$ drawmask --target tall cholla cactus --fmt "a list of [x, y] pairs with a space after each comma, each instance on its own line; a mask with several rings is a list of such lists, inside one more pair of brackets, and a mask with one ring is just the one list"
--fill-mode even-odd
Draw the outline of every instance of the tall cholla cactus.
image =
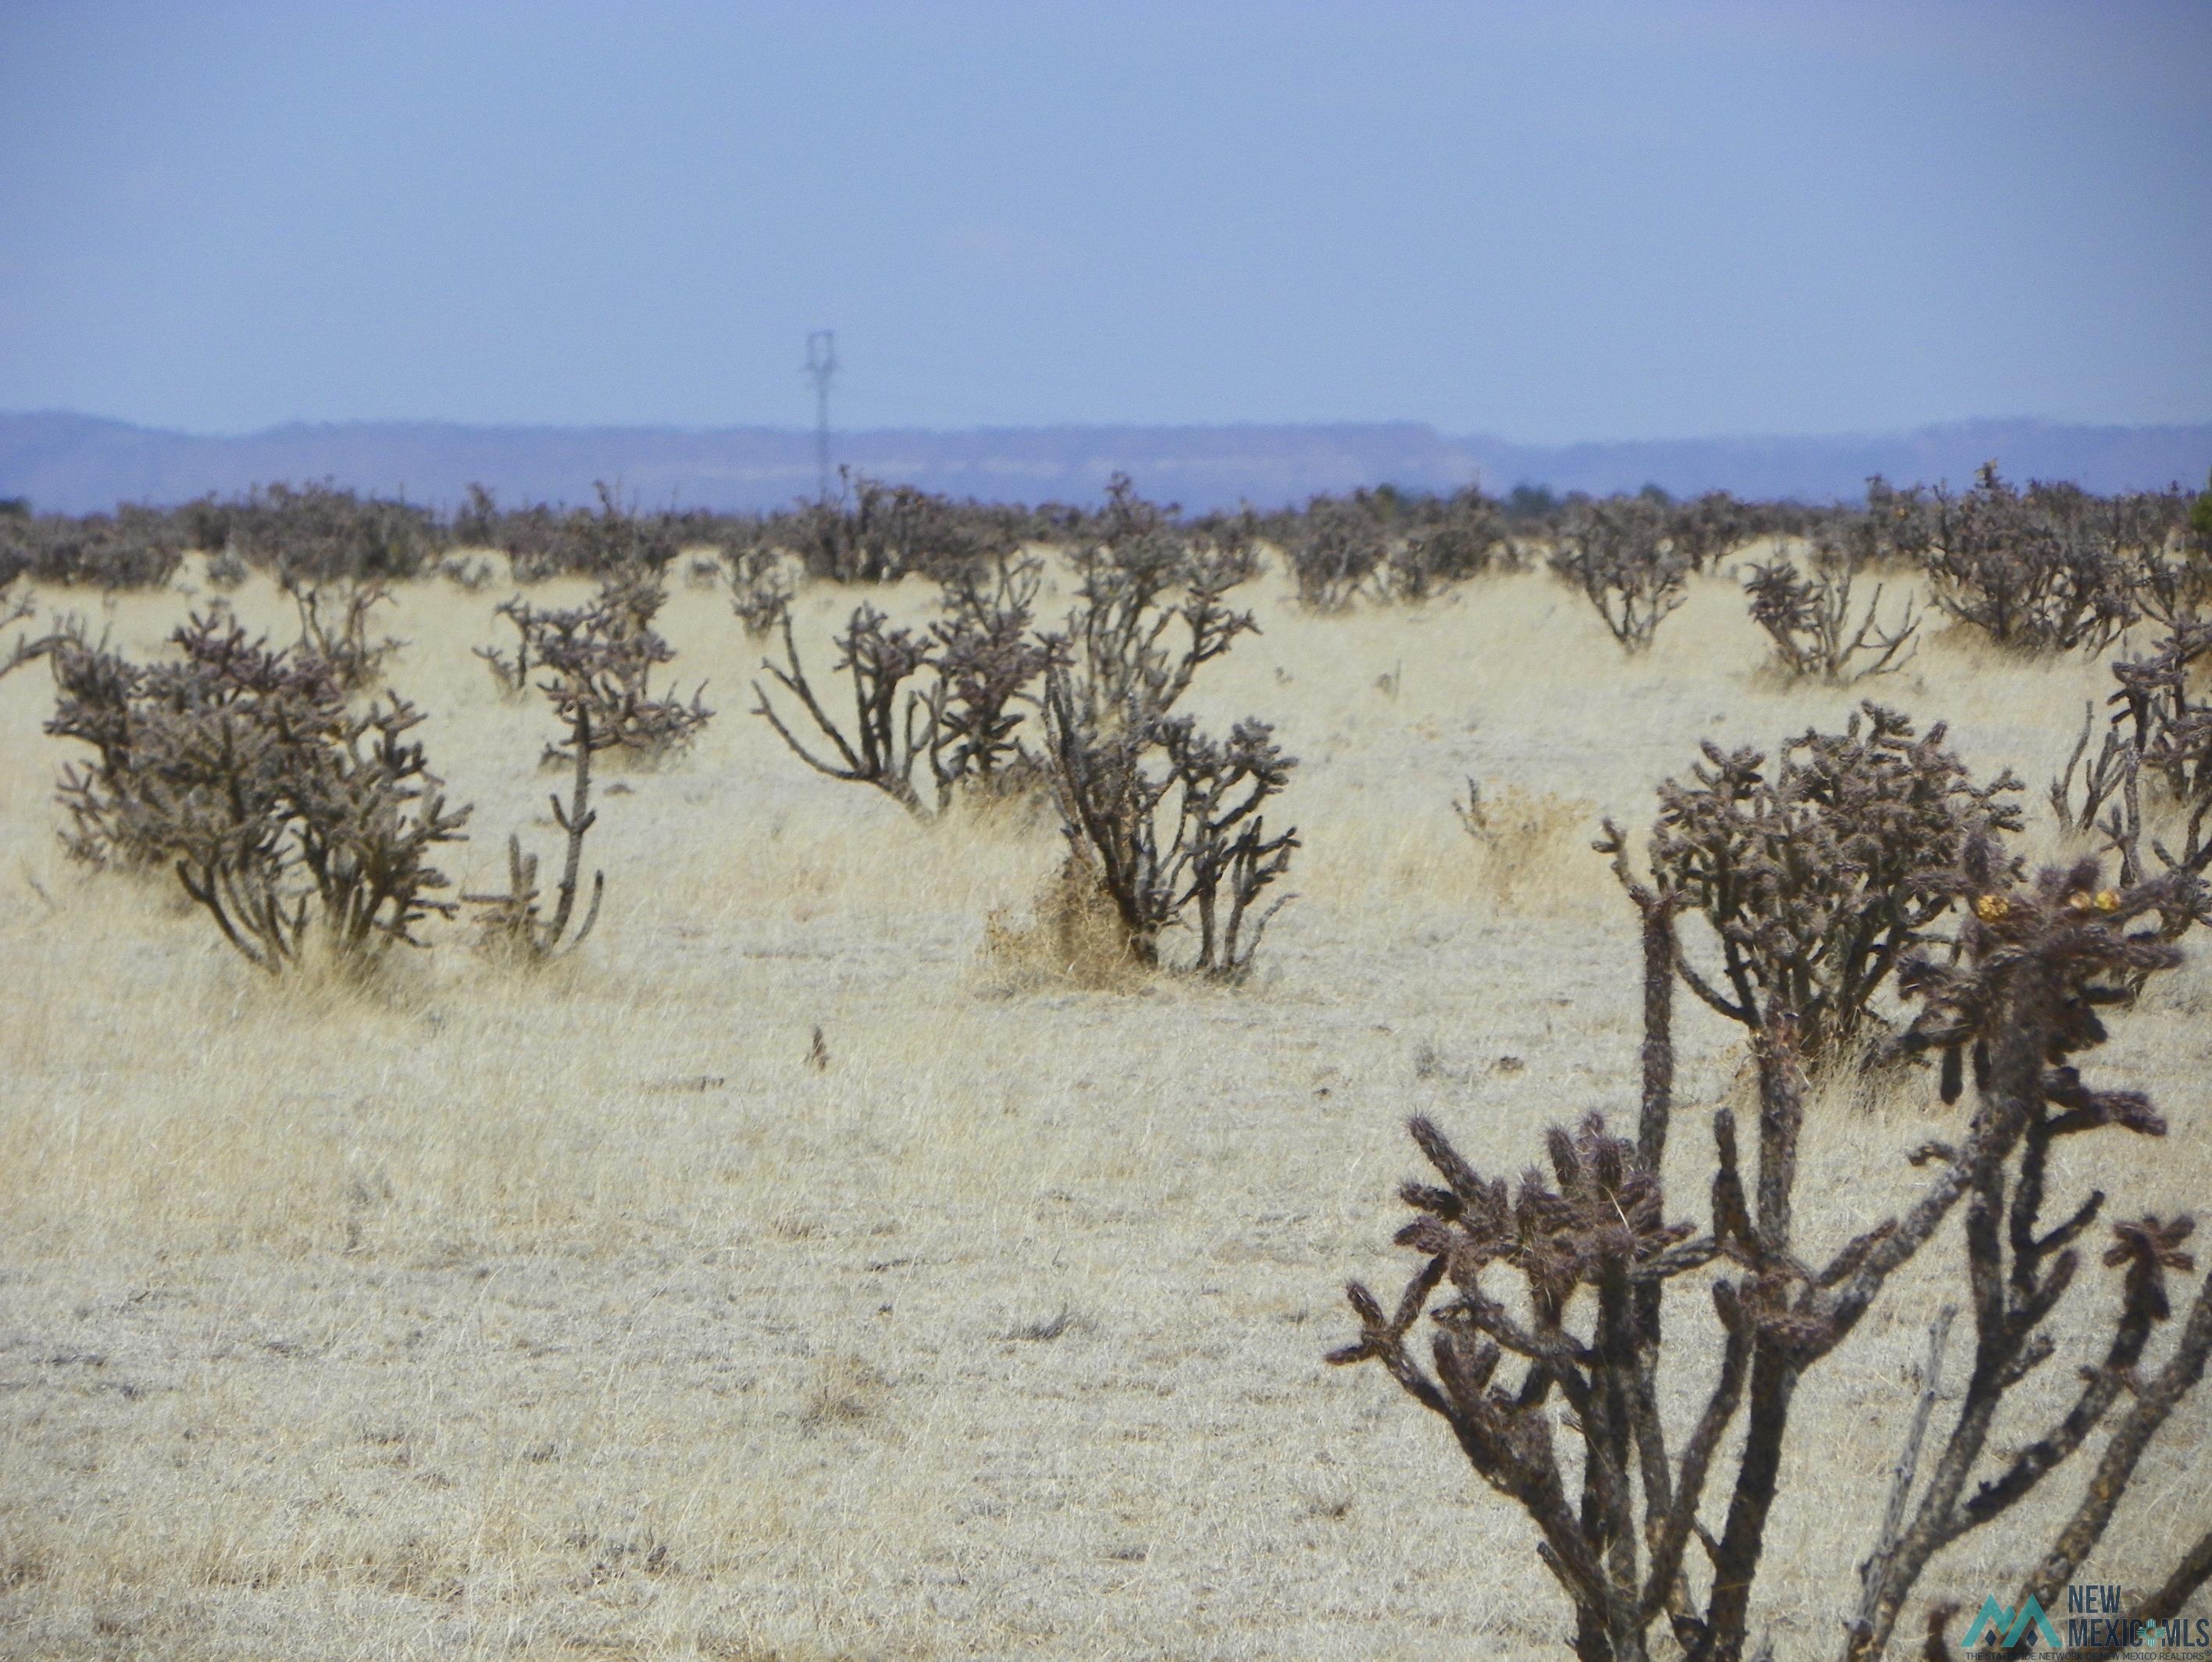
[[[2106, 1194], [2094, 1189], [2062, 1222], [2042, 1226], [2051, 1146], [2058, 1139], [2108, 1127], [2163, 1137], [2167, 1125], [2142, 1093], [2094, 1088], [2071, 1059], [2106, 1042], [2100, 1010], [2130, 1004], [2144, 979], [2179, 964], [2181, 954], [2154, 929], [2128, 927], [2197, 902], [2197, 880], [2183, 871], [2122, 889], [2106, 887], [2094, 861], [2044, 870], [2032, 885], [2006, 883], [1986, 843], [1972, 848], [1959, 873], [1970, 903], [1955, 961], [1917, 953], [1900, 971], [1901, 988], [1923, 1008], [1896, 1047], [1944, 1053], [1946, 1095], [1957, 1092], [1961, 1053], [1971, 1056], [1978, 1104], [1964, 1149], [1923, 1151], [1949, 1162], [1945, 1177], [1967, 1193], [1967, 1271], [1976, 1332], [1975, 1362], [1956, 1422], [1908, 1526], [1880, 1544], [1861, 1571], [1864, 1595], [1846, 1655], [1856, 1662], [1879, 1656], [1904, 1599], [1936, 1550], [2005, 1513], [2110, 1417], [2116, 1420], [2081, 1500], [2019, 1592], [2050, 1606], [2104, 1534], [2146, 1445], [2202, 1374], [2212, 1346], [2212, 1277], [2200, 1292], [2164, 1367], [2145, 1373], [2142, 1362], [2154, 1329], [2172, 1313], [2164, 1272], [2195, 1269], [2182, 1244], [2195, 1228], [2190, 1216], [2148, 1216], [2115, 1223], [2101, 1262], [2124, 1273], [2108, 1348], [2063, 1417], [1966, 1492], [2003, 1396], [2056, 1349], [2045, 1324], [2078, 1272], [2077, 1242], [2101, 1215]], [[2130, 1613], [2151, 1621], [2172, 1616], [2212, 1570], [2212, 1531], [2208, 1531], [2166, 1582]]]
[[[1978, 1103], [1961, 1144], [1925, 1143], [1910, 1159], [1936, 1169], [1914, 1203], [1818, 1263], [1800, 1256], [1792, 1218], [1803, 1086], [1801, 1029], [1778, 999], [1754, 1030], [1760, 1096], [1754, 1169], [1740, 1168], [1734, 1114], [1715, 1114], [1710, 1230], [1667, 1218], [1660, 1180], [1672, 1099], [1671, 987], [1688, 977], [1672, 933], [1682, 895], [1628, 884], [1645, 924], [1644, 1092], [1637, 1142], [1609, 1136], [1598, 1115], [1547, 1137], [1555, 1186], [1533, 1172], [1511, 1198], [1504, 1180], [1486, 1180], [1425, 1119], [1410, 1129], [1444, 1186], [1409, 1182], [1400, 1194], [1419, 1215], [1395, 1239], [1425, 1259], [1392, 1311], [1358, 1282], [1347, 1289], [1362, 1331], [1331, 1362], [1379, 1360], [1406, 1392], [1446, 1422], [1474, 1471], [1529, 1515], [1541, 1557], [1572, 1603], [1578, 1662], [1649, 1662], [1650, 1624], [1663, 1616], [1689, 1662], [1741, 1662], [1798, 1380], [1846, 1341], [1887, 1283], [1964, 1203], [1965, 1294], [1976, 1328], [1972, 1373], [1923, 1483], [1918, 1454], [1936, 1392], [1927, 1391], [1861, 1569], [1856, 1614], [1844, 1624], [1847, 1662], [1881, 1657], [1905, 1602], [1938, 1551], [2008, 1512], [2101, 1429], [2106, 1432], [2082, 1497], [2019, 1592], [2050, 1606], [2103, 1537], [2149, 1440], [2201, 1376], [2212, 1346], [2212, 1277], [2197, 1293], [2162, 1366], [2146, 1361], [2155, 1330], [2173, 1314], [2166, 1272], [2193, 1271], [2189, 1216], [2152, 1214], [2114, 1225], [2102, 1262], [2123, 1275], [2103, 1362], [2044, 1432], [1983, 1462], [2004, 1398], [2057, 1350], [2047, 1325], [2081, 1267], [2075, 1245], [2100, 1218], [2106, 1196], [2093, 1190], [2056, 1226], [2043, 1223], [2054, 1141], [2108, 1128], [2162, 1136], [2166, 1124], [2142, 1094], [2092, 1086], [2073, 1059], [2106, 1041], [2101, 1010], [2127, 1004], [2142, 980], [2179, 961], [2173, 945], [2137, 924], [2195, 901], [2197, 880], [2185, 872], [2108, 889], [2093, 863], [2019, 882], [1994, 837], [1983, 832], [1924, 884], [1962, 908], [1954, 956], [1910, 950], [1899, 982], [1922, 1007], [1892, 1049], [1948, 1056], [1946, 1094], [1955, 1095], [1971, 1056]], [[1710, 1393], [1680, 1444], [1660, 1413], [1662, 1363], [1703, 1345], [1720, 1351]], [[2212, 1574], [2212, 1531], [2130, 1615], [2170, 1617]], [[1718, 1335], [1677, 1313], [1660, 1325], [1667, 1283], [1723, 1265], [1708, 1285]], [[1520, 1277], [1527, 1296], [1509, 1307], [1484, 1284], [1493, 1265]], [[1414, 1357], [1410, 1336], [1425, 1309], [1431, 1315], [1431, 1370]], [[1699, 1516], [1709, 1485], [1727, 1489], [1726, 1517], [1713, 1529]], [[1561, 1460], [1554, 1425], [1582, 1440], [1581, 1460]], [[1927, 1653], [1943, 1655], [1940, 1604]], [[1507, 1356], [1522, 1359], [1517, 1380], [1499, 1379]], [[1931, 1329], [1939, 1362], [1949, 1312]], [[1447, 1281], [1456, 1295], [1430, 1309]]]

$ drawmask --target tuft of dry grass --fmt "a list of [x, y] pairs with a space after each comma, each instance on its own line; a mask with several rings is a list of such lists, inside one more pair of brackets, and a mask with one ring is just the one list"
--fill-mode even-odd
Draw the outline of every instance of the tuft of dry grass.
[[1595, 823], [1592, 804], [1547, 792], [1531, 792], [1516, 784], [1490, 792], [1470, 779], [1464, 800], [1453, 804], [1474, 843], [1480, 883], [1499, 908], [1516, 911], [1540, 909], [1544, 901], [1575, 886], [1570, 876], [1579, 855], [1588, 853]]
[[1129, 992], [1158, 980], [1158, 971], [1142, 963], [1130, 949], [1127, 931], [1110, 896], [1087, 867], [1072, 858], [1064, 861], [1037, 889], [1031, 914], [1024, 919], [1008, 908], [994, 908], [985, 919], [982, 960], [988, 977], [1004, 991], [1017, 991], [1057, 986], [1085, 990]]

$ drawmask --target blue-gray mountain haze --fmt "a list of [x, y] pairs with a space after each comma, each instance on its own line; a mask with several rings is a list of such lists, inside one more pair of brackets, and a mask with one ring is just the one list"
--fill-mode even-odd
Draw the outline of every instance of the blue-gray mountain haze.
[[[2212, 425], [2090, 427], [2022, 420], [1956, 423], [1897, 434], [1650, 440], [1540, 446], [1483, 436], [1448, 436], [1419, 423], [1183, 427], [1073, 426], [944, 432], [894, 430], [836, 434], [833, 454], [860, 472], [960, 497], [1028, 501], [1095, 501], [1110, 474], [1125, 470], [1147, 494], [1190, 508], [1294, 504], [1314, 494], [1386, 482], [1440, 492], [1473, 482], [1499, 494], [1522, 481], [1603, 494], [1657, 484], [1679, 496], [1722, 488], [1749, 498], [1856, 499], [1868, 476], [1964, 487], [1984, 461], [1996, 460], [2008, 478], [2069, 479], [2097, 491], [2202, 485], [2212, 458]], [[285, 426], [245, 436], [200, 437], [70, 414], [0, 415], [0, 495], [27, 495], [39, 509], [83, 513], [127, 500], [164, 504], [282, 481], [331, 480], [358, 489], [451, 506], [477, 481], [507, 501], [589, 502], [600, 479], [640, 506], [754, 510], [783, 506], [816, 489], [813, 434], [767, 428], [546, 428], [392, 422]]]

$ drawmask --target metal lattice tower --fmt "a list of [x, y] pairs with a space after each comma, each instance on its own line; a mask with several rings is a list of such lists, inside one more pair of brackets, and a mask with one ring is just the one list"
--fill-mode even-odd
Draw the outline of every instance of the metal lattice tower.
[[831, 379], [837, 367], [834, 331], [815, 331], [807, 337], [805, 372], [815, 386], [817, 403], [817, 450], [819, 500], [827, 504], [831, 499], [829, 396]]

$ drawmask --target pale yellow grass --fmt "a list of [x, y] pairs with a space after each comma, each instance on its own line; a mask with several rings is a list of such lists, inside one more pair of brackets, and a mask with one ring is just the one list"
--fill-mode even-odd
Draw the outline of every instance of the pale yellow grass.
[[[1438, 605], [1309, 617], [1267, 589], [1261, 634], [1211, 670], [1193, 702], [1208, 718], [1263, 714], [1304, 761], [1285, 804], [1307, 840], [1254, 984], [1232, 992], [1158, 980], [1127, 993], [1012, 986], [985, 958], [986, 919], [1024, 916], [1060, 861], [1055, 834], [1007, 816], [924, 827], [878, 796], [807, 773], [745, 709], [758, 652], [712, 594], [679, 592], [668, 628], [720, 714], [695, 752], [662, 770], [608, 776], [591, 852], [610, 882], [600, 928], [579, 957], [534, 980], [483, 962], [450, 929], [371, 988], [265, 986], [158, 881], [78, 871], [56, 845], [44, 675], [0, 681], [0, 1651], [50, 1657], [1558, 1657], [1568, 1623], [1517, 1514], [1467, 1474], [1442, 1430], [1372, 1370], [1324, 1370], [1348, 1273], [1395, 1285], [1394, 1186], [1415, 1164], [1402, 1118], [1434, 1113], [1486, 1169], [1518, 1171], [1548, 1121], [1631, 1109], [1638, 997], [1629, 920], [1579, 833], [1501, 890], [1451, 810], [1467, 777], [1647, 824], [1652, 786], [1709, 738], [1732, 747], [1840, 720], [1853, 695], [1775, 685], [1732, 585], [1704, 580], [1646, 658], [1625, 659], [1577, 596], [1528, 575], [1478, 584]], [[1955, 1248], [1918, 1268], [1803, 1392], [1758, 1618], [1784, 1659], [1832, 1654], [1907, 1404], [1901, 1382]], [[551, 853], [541, 702], [503, 701], [475, 658], [497, 598], [424, 584], [404, 592], [394, 682], [434, 713], [424, 735], [475, 834], [449, 863], [464, 889], [496, 883], [512, 828]], [[2124, 1021], [2108, 1072], [2154, 1090], [2175, 1127], [2163, 1146], [2096, 1138], [2119, 1207], [2172, 1212], [2202, 1202], [2212, 1172], [2207, 976], [2192, 967]], [[2017, 664], [1939, 639], [1876, 695], [1943, 718], [1978, 770], [2016, 766], [2038, 798], [2101, 678], [2094, 664]], [[1814, 1115], [1802, 1199], [1810, 1246], [1832, 1247], [1911, 1192], [1901, 1152], [1954, 1121], [1919, 1080], [1871, 1105], [1832, 1100]], [[2205, 1392], [2158, 1444], [2098, 1570], [2137, 1583], [2207, 1514]], [[1733, 1033], [1687, 1015], [1675, 1210], [1702, 1217], [1703, 1108], [1741, 1089]], [[2027, 1549], [2019, 1534], [1940, 1560], [1929, 1589], [1967, 1598], [2011, 1586]], [[2065, 1391], [2112, 1290], [2096, 1271], [2078, 1289], [2045, 1400]], [[186, 604], [174, 594], [108, 608], [116, 640], [149, 652]], [[855, 597], [810, 590], [801, 640], [826, 672], [826, 629]], [[240, 610], [280, 626], [278, 597], [254, 585]]]

